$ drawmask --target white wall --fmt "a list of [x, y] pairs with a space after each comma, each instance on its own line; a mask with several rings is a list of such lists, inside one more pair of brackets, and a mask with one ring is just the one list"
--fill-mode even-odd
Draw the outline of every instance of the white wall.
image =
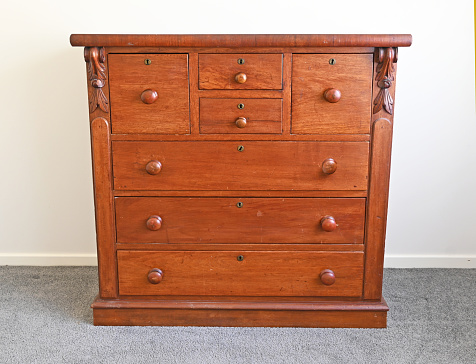
[[62, 0], [27, 1], [2, 3], [0, 19], [2, 54], [0, 58], [1, 91], [0, 124], [0, 264], [95, 264], [95, 244], [85, 67], [81, 48], [70, 48], [69, 33], [412, 33], [414, 37], [413, 47], [400, 49], [399, 55], [392, 174], [387, 237], [387, 266], [433, 266], [476, 267], [476, 125], [475, 121], [473, 4], [469, 1], [372, 1], [366, 0], [314, 1], [310, 0], [236, 1], [156, 1], [143, 0], [138, 2], [111, 0], [70, 2]]

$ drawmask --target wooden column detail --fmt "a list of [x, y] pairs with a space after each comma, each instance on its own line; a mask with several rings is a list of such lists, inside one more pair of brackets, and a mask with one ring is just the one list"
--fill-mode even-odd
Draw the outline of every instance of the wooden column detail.
[[91, 123], [92, 158], [93, 162], [94, 194], [96, 217], [97, 248], [99, 272], [99, 294], [101, 298], [114, 298], [118, 295], [116, 251], [115, 248], [115, 237], [114, 202], [112, 190], [113, 186], [110, 129], [109, 123], [105, 118], [97, 117]]
[[382, 296], [382, 285], [388, 199], [392, 141], [393, 125], [393, 103], [395, 91], [396, 59], [397, 48], [381, 48], [376, 50], [373, 89], [374, 108], [372, 118], [369, 185], [369, 196], [367, 201], [365, 251], [364, 290], [363, 295], [365, 299], [371, 299], [380, 300]]

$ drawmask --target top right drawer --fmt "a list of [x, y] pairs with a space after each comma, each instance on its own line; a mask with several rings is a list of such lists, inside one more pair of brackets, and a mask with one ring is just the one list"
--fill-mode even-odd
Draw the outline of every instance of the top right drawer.
[[292, 75], [292, 134], [368, 134], [370, 130], [372, 91], [373, 54], [294, 54], [293, 58]]

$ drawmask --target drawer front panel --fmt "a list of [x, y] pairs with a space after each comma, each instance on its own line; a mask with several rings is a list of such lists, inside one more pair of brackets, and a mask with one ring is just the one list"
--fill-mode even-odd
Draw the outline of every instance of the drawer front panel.
[[[110, 54], [109, 59], [109, 75], [111, 102], [111, 120], [112, 132], [117, 134], [126, 133], [186, 134], [190, 132], [188, 74], [188, 55], [184, 54]], [[151, 61], [149, 65], [145, 64], [147, 60]]]
[[[139, 142], [114, 141], [112, 145], [113, 151], [114, 186], [116, 190], [274, 190], [367, 190], [369, 142], [256, 142], [252, 141], [230, 142]], [[335, 161], [337, 168], [333, 174], [323, 173], [323, 164], [330, 159]], [[162, 167], [159, 173], [152, 175], [146, 171], [147, 164], [159, 161]]]
[[[185, 243], [195, 244], [264, 243], [277, 244], [286, 243], [315, 244], [332, 243], [339, 244], [363, 244], [365, 198], [346, 199], [340, 198], [212, 198], [120, 197], [115, 199], [117, 232], [117, 241], [121, 243], [160, 243], [164, 244]], [[161, 226], [155, 231], [147, 226], [148, 220], [152, 216], [160, 216]], [[321, 223], [322, 219], [331, 216], [337, 225], [334, 231]]]
[[[373, 55], [369, 54], [295, 54], [293, 58], [292, 85], [292, 134], [351, 134], [355, 133], [366, 134], [370, 133], [372, 83]], [[340, 93], [340, 99], [336, 102], [328, 102], [325, 97], [325, 92], [336, 88]], [[329, 91], [328, 96], [331, 101], [336, 101], [336, 98], [332, 99], [333, 93]], [[335, 59], [335, 64], [331, 64], [331, 59]]]
[[[270, 296], [361, 296], [363, 277], [363, 252], [267, 252], [246, 251], [226, 252], [185, 251], [173, 252], [132, 251], [118, 251], [119, 295], [189, 295]], [[323, 284], [320, 277], [321, 272], [326, 269], [331, 269], [335, 276], [335, 283], [328, 285]], [[149, 283], [148, 274], [154, 268], [161, 269], [163, 279], [157, 284]]]
[[234, 133], [267, 133], [280, 134], [282, 131], [282, 99], [216, 99], [200, 98], [200, 132], [204, 134], [215, 133]]
[[[282, 89], [282, 54], [199, 54], [199, 89], [211, 89]], [[245, 75], [246, 79], [242, 84], [243, 78], [239, 79], [240, 75]], [[241, 60], [245, 62], [240, 64]]]

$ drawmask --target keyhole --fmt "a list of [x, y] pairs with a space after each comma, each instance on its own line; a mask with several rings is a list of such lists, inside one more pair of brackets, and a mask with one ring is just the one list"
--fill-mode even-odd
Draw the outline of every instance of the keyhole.
[[237, 63], [241, 65], [245, 63], [245, 60], [243, 58], [239, 58], [237, 61]]
[[237, 260], [239, 261], [243, 261], [244, 260], [244, 256], [243, 255], [239, 255], [238, 257], [237, 255]]
[[235, 205], [239, 208], [242, 208], [243, 207], [243, 203], [241, 202], [239, 202]]
[[239, 145], [237, 148], [238, 151], [240, 152], [244, 151], [244, 146], [243, 145]]
[[329, 64], [331, 65], [335, 65], [336, 63], [336, 59], [332, 58], [329, 60]]
[[237, 105], [238, 109], [244, 109], [245, 105], [242, 103], [240, 103]]
[[145, 65], [150, 65], [152, 63], [151, 59], [145, 59], [144, 61]]

